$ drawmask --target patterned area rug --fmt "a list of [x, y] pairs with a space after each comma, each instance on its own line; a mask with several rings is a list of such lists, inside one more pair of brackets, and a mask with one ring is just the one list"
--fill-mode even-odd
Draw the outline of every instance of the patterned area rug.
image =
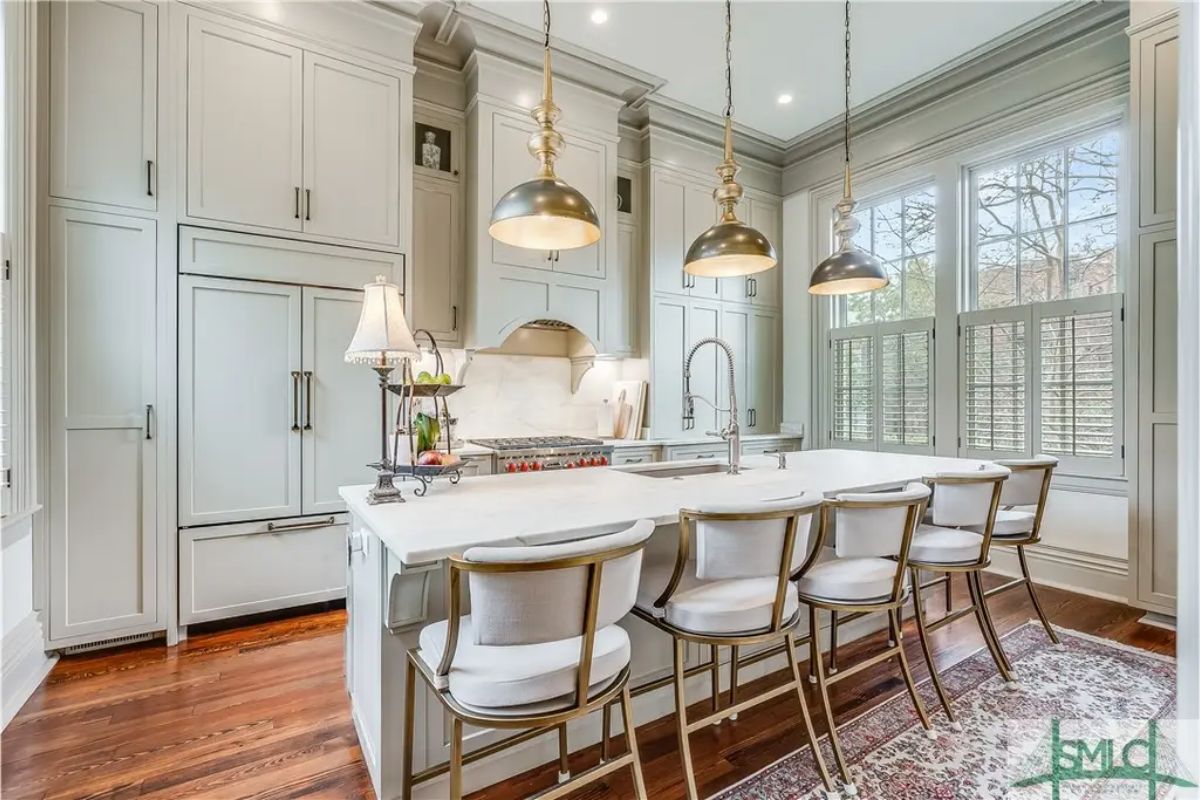
[[[1062, 742], [1076, 729], [1081, 740], [1113, 739], [1115, 761], [1121, 763], [1123, 745], [1133, 738], [1147, 735], [1149, 720], [1167, 720], [1173, 715], [1175, 687], [1174, 659], [1070, 631], [1061, 631], [1064, 648], [1053, 648], [1040, 625], [1030, 622], [1004, 637], [1004, 647], [1021, 681], [1018, 690], [1007, 689], [985, 648], [944, 672], [943, 679], [963, 731], [951, 730], [928, 679], [919, 688], [938, 735], [935, 742], [926, 737], [905, 691], [839, 728], [842, 744], [861, 800], [1033, 800], [1039, 798], [1085, 799], [1169, 797], [1170, 786], [1130, 781], [1079, 780], [1062, 782], [1057, 795], [1048, 781], [1014, 789], [1014, 782], [1049, 773], [1052, 720], [1060, 720]], [[806, 800], [825, 797], [807, 746], [715, 796], [711, 800]], [[1169, 743], [1159, 743], [1156, 774], [1170, 774], [1176, 765]], [[827, 764], [836, 777], [836, 767], [826, 738], [821, 740]], [[1109, 733], [1097, 732], [1095, 720], [1105, 720]], [[1130, 760], [1144, 763], [1144, 748]]]

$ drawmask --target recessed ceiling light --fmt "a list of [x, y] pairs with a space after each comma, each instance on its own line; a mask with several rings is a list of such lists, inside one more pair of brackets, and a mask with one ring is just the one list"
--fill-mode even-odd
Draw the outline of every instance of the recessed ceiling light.
[[591, 13], [590, 18], [593, 23], [599, 25], [606, 23], [608, 19], [608, 15], [607, 11], [601, 8], [597, 8]]
[[792, 95], [787, 93], [783, 93], [778, 96], [777, 101], [778, 105], [786, 105], [792, 103], [793, 99]]

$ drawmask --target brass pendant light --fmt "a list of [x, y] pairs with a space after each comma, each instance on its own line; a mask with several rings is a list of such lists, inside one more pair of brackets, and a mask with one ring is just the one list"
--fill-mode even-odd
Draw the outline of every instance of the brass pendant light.
[[490, 220], [489, 233], [494, 239], [516, 247], [540, 250], [567, 250], [593, 244], [601, 238], [599, 218], [595, 209], [583, 194], [556, 176], [554, 169], [555, 161], [566, 145], [554, 126], [560, 116], [560, 109], [553, 103], [550, 39], [550, 12], [548, 0], [543, 1], [544, 54], [543, 59], [543, 94], [541, 102], [531, 110], [531, 115], [540, 128], [530, 136], [528, 150], [539, 162], [540, 166], [536, 177], [511, 189], [496, 204]]
[[833, 228], [838, 241], [836, 251], [817, 266], [810, 279], [809, 293], [820, 295], [844, 295], [877, 290], [888, 286], [889, 279], [881, 263], [871, 254], [859, 248], [852, 240], [861, 225], [852, 213], [857, 203], [852, 199], [851, 182], [850, 148], [850, 1], [845, 1], [845, 45], [844, 168], [843, 197], [836, 206], [837, 217]]
[[722, 183], [712, 194], [720, 210], [720, 219], [693, 242], [686, 253], [684, 268], [687, 273], [703, 277], [731, 277], [749, 275], [769, 270], [777, 264], [775, 248], [762, 233], [739, 220], [736, 214], [736, 206], [744, 192], [735, 179], [740, 168], [733, 157], [731, 60], [731, 1], [725, 0], [725, 75], [726, 83], [724, 121], [724, 161], [715, 169]]

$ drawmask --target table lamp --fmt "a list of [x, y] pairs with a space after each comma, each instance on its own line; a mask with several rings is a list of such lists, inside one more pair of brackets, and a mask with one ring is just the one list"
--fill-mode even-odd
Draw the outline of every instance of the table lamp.
[[381, 398], [381, 458], [379, 463], [370, 465], [378, 469], [376, 486], [368, 493], [367, 502], [373, 504], [404, 502], [399, 489], [394, 486], [394, 468], [388, 451], [388, 376], [398, 364], [420, 354], [404, 314], [403, 301], [398, 286], [389, 282], [385, 276], [379, 275], [373, 283], [365, 285], [362, 309], [357, 328], [345, 354], [345, 362], [369, 365], [378, 374]]

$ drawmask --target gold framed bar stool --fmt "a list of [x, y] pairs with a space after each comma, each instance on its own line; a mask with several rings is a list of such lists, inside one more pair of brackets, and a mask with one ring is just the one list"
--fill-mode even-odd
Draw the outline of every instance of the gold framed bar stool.
[[[678, 546], [675, 561], [647, 565], [633, 614], [673, 637], [673, 677], [680, 755], [688, 800], [699, 800], [689, 738], [695, 731], [735, 717], [740, 712], [793, 691], [798, 699], [805, 731], [828, 798], [839, 797], [822, 757], [805, 696], [797, 657], [795, 628], [802, 615], [793, 576], [804, 573], [820, 552], [809, 548], [811, 524], [822, 505], [820, 496], [804, 496], [744, 505], [714, 505], [680, 511]], [[740, 648], [774, 644], [770, 654], [785, 652], [791, 669], [792, 680], [747, 699], [737, 700], [737, 666], [766, 656], [758, 653], [742, 658]], [[698, 720], [688, 719], [685, 681], [690, 675], [710, 672], [713, 685], [712, 712]], [[732, 647], [730, 704], [720, 707], [718, 648]], [[712, 662], [689, 670], [684, 662], [688, 643], [709, 646]], [[657, 681], [638, 690], [660, 686]]]
[[[953, 728], [961, 731], [935, 665], [929, 640], [930, 633], [968, 614], [974, 614], [986, 645], [1000, 673], [1011, 688], [1016, 688], [1016, 679], [993, 624], [983, 594], [981, 574], [990, 564], [990, 547], [993, 540], [993, 529], [1003, 486], [1010, 474], [1007, 468], [996, 465], [984, 465], [979, 470], [938, 473], [924, 478], [932, 491], [929, 519], [932, 523], [919, 526], [910, 549], [909, 566], [912, 574], [914, 615], [923, 654], [938, 698]], [[945, 580], [949, 590], [949, 578], [955, 574], [964, 574], [970, 592], [971, 604], [965, 608], [952, 609], [932, 623], [927, 622], [923, 602], [923, 591]], [[921, 584], [921, 571], [944, 573], [944, 577]]]
[[1040, 533], [1051, 484], [1052, 475], [1059, 462], [1056, 457], [1040, 455], [1030, 459], [1015, 459], [997, 460], [997, 464], [1007, 468], [1012, 472], [1000, 497], [1001, 508], [997, 513], [992, 540], [994, 544], [1016, 548], [1022, 576], [985, 592], [986, 598], [1023, 586], [1027, 589], [1032, 604], [1048, 636], [1056, 648], [1062, 648], [1061, 641], [1051, 624], [1038, 597], [1029, 570], [1025, 548], [1040, 543]]
[[[809, 627], [812, 640], [811, 669], [815, 674], [829, 731], [830, 742], [848, 797], [858, 794], [841, 747], [829, 694], [829, 687], [885, 660], [898, 659], [901, 674], [921, 723], [931, 740], [937, 738], [913, 680], [900, 635], [900, 611], [910, 592], [907, 568], [911, 543], [931, 491], [921, 483], [911, 483], [902, 491], [881, 493], [846, 493], [825, 501], [814, 552], [821, 552], [831, 513], [836, 513], [837, 529], [834, 558], [808, 567], [798, 577], [799, 600], [809, 605]], [[821, 656], [818, 611], [850, 612], [855, 618], [875, 613], [887, 613], [891, 641], [883, 651], [827, 677]]]
[[[629, 612], [637, 595], [644, 547], [654, 528], [653, 522], [643, 519], [625, 531], [563, 544], [521, 547], [477, 547], [449, 559], [448, 618], [421, 630], [418, 647], [408, 651], [406, 675], [402, 799], [411, 800], [413, 786], [449, 772], [449, 800], [462, 800], [464, 765], [544, 734], [557, 733], [559, 741], [559, 784], [534, 796], [542, 800], [562, 797], [621, 768], [631, 768], [638, 800], [647, 800], [633, 722], [628, 684], [631, 649], [628, 634], [615, 623]], [[567, 723], [620, 701], [627, 742], [627, 754], [604, 762], [572, 778], [568, 767]], [[450, 761], [413, 774], [416, 677], [420, 677], [450, 715]], [[486, 728], [522, 731], [467, 755], [463, 751], [463, 723]], [[462, 615], [461, 582], [468, 575], [472, 614]]]

